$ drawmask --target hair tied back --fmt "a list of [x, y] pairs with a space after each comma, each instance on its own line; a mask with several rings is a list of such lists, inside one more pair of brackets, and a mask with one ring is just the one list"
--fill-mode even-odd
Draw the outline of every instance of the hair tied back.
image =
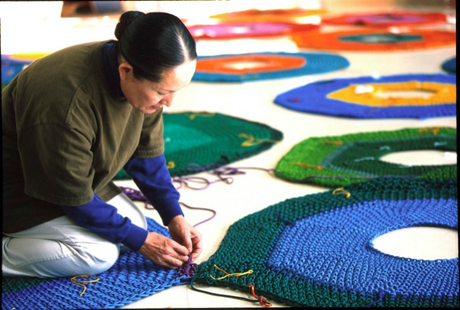
[[145, 13], [138, 11], [127, 11], [121, 15], [118, 23], [115, 30], [115, 34], [116, 38], [120, 41], [125, 31], [130, 24], [135, 20], [145, 15]]

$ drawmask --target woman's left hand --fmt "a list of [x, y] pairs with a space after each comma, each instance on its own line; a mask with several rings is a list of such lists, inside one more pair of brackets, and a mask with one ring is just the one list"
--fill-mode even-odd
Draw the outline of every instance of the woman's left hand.
[[188, 223], [182, 215], [178, 215], [171, 220], [168, 225], [169, 232], [173, 240], [184, 246], [188, 249], [193, 261], [195, 261], [202, 252], [202, 240], [201, 233], [196, 230], [193, 226]]

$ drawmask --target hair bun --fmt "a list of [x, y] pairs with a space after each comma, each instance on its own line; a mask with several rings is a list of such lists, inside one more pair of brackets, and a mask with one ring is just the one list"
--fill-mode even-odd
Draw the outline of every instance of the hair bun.
[[118, 23], [115, 30], [115, 35], [118, 40], [122, 39], [123, 34], [127, 28], [133, 21], [142, 16], [146, 14], [145, 13], [138, 11], [127, 11], [121, 15]]

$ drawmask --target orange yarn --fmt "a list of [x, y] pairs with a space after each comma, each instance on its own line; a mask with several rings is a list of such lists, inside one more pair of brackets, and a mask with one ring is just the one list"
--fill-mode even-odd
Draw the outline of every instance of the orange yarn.
[[[198, 60], [196, 71], [203, 72], [230, 74], [237, 74], [272, 71], [277, 70], [285, 70], [299, 68], [305, 65], [306, 61], [303, 57], [268, 55], [257, 54], [253, 55], [241, 55], [218, 57]], [[250, 68], [245, 67], [245, 64], [251, 65], [252, 64], [258, 66]], [[239, 64], [241, 67], [237, 68]]]
[[[414, 29], [391, 33], [388, 29], [375, 29], [364, 29], [348, 31], [330, 32], [319, 33], [315, 32], [293, 34], [292, 38], [298, 47], [307, 48], [312, 48], [330, 50], [373, 51], [391, 51], [409, 49], [424, 49], [440, 47], [456, 46], [456, 32], [450, 31]], [[422, 36], [422, 40], [401, 42], [387, 43], [360, 42], [354, 41], [342, 41], [339, 37], [350, 36], [375, 35], [398, 35], [396, 34], [407, 35], [415, 35]]]

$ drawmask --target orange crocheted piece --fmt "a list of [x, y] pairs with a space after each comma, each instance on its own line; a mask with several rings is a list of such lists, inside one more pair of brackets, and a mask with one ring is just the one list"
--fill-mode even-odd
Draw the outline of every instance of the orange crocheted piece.
[[237, 74], [272, 71], [299, 68], [305, 65], [306, 59], [302, 57], [287, 56], [271, 55], [256, 54], [252, 55], [240, 55], [220, 57], [198, 60], [196, 70], [200, 72], [210, 72], [226, 74]]
[[[310, 48], [328, 50], [371, 51], [387, 51], [406, 50], [425, 49], [441, 47], [456, 46], [456, 31], [428, 30], [417, 29], [403, 30], [400, 29], [398, 32], [393, 32], [388, 29], [374, 28], [376, 29], [366, 29], [332, 32], [314, 32], [301, 34], [300, 32], [291, 36], [298, 47], [305, 48]], [[340, 38], [355, 36], [373, 36], [381, 35], [396, 36], [400, 35], [413, 36], [420, 36], [421, 40], [390, 42], [392, 43], [365, 41], [347, 41]]]

